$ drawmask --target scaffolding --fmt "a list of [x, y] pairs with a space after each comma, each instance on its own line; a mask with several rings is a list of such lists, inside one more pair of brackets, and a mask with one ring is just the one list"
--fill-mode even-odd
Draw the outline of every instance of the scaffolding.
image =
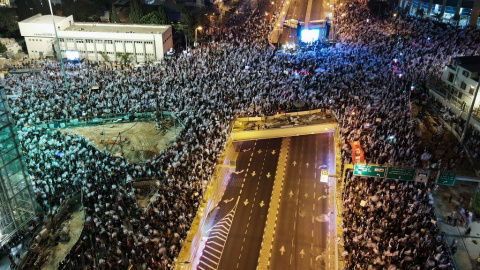
[[18, 142], [14, 129], [7, 99], [4, 89], [0, 87], [0, 245], [3, 246], [20, 231], [24, 231], [28, 227], [28, 223], [34, 216], [34, 203], [32, 199], [32, 192], [31, 185], [27, 177]]

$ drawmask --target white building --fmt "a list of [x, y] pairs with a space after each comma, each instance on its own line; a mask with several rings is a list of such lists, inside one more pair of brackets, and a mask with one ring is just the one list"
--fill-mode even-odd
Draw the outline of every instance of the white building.
[[[451, 65], [446, 66], [441, 78], [447, 85], [451, 98], [461, 105], [461, 109], [463, 110], [467, 107], [471, 106], [476, 88], [479, 83], [480, 77], [480, 55], [478, 56], [466, 56], [453, 58]], [[474, 108], [478, 108], [480, 105], [480, 99], [477, 93], [477, 97], [475, 101]]]
[[[144, 62], [148, 60], [155, 61], [162, 59], [164, 55], [169, 49], [173, 47], [173, 34], [171, 25], [146, 25], [124, 24], [86, 23], [75, 23], [72, 16], [66, 17], [54, 16], [62, 54], [67, 51], [73, 50], [79, 52], [81, 57], [93, 61], [104, 61], [104, 58], [99, 52], [106, 54], [110, 61], [121, 60], [117, 58], [117, 53], [131, 53], [133, 61], [140, 62]], [[38, 14], [18, 23], [21, 35], [25, 38], [28, 52], [30, 58], [49, 57], [54, 56], [54, 49], [58, 52], [51, 15], [44, 15]]]

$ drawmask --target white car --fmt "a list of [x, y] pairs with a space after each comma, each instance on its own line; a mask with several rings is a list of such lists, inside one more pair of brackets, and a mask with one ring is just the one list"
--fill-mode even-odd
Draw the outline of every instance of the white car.
[[295, 19], [287, 19], [289, 20], [285, 20], [283, 24], [286, 28], [287, 27], [295, 29], [297, 28], [298, 23], [300, 23], [300, 25], [303, 25], [303, 22], [299, 21]]

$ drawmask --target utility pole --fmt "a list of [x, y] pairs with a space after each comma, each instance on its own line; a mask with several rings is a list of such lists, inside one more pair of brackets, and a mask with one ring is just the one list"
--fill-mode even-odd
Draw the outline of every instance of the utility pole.
[[64, 78], [65, 85], [68, 93], [69, 91], [69, 87], [66, 75], [63, 59], [62, 55], [59, 41], [57, 31], [54, 17], [53, 12], [52, 6], [51, 4], [51, 0], [48, 0], [52, 18], [54, 31], [57, 44], [58, 48], [59, 55]]

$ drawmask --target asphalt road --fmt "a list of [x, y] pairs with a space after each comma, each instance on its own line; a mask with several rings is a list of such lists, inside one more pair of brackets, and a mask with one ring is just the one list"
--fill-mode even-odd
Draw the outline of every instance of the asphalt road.
[[241, 142], [237, 145], [239, 153], [236, 164], [235, 172], [232, 173], [224, 195], [221, 202], [216, 209], [218, 219], [209, 231], [209, 235], [199, 263], [196, 269], [222, 269], [229, 270], [240, 269], [245, 270], [256, 269], [270, 200], [275, 176], [282, 138], [275, 139]]
[[[309, 21], [318, 20], [322, 20], [328, 17], [332, 18], [331, 12], [334, 9], [329, 6], [330, 3], [333, 4], [333, 0], [311, 0], [311, 9], [307, 11], [309, 0], [291, 0], [290, 7], [285, 17], [285, 20], [290, 19], [296, 19], [300, 21], [304, 22], [308, 19]], [[288, 27], [283, 27], [283, 33], [278, 41], [283, 44], [294, 41], [298, 41], [300, 37], [297, 37], [297, 29], [293, 29]]]
[[313, 135], [292, 137], [290, 145], [286, 170], [277, 220], [277, 224], [270, 262], [270, 269], [334, 269], [334, 251], [333, 240], [335, 221], [331, 213], [334, 208], [333, 179], [328, 183], [320, 183], [321, 169], [328, 169], [332, 175], [335, 169], [334, 143], [333, 132]]

